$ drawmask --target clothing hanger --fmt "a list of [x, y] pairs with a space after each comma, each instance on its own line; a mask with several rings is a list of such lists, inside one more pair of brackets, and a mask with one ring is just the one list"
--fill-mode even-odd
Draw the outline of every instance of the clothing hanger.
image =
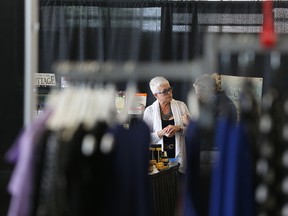
[[[69, 71], [65, 71], [65, 76], [68, 76], [73, 84], [67, 88], [53, 92], [49, 97], [47, 105], [53, 110], [53, 114], [47, 123], [48, 127], [52, 130], [58, 130], [62, 128], [77, 128], [82, 122], [87, 129], [92, 128], [95, 123], [99, 120], [105, 121], [109, 124], [120, 123], [124, 123], [128, 121], [129, 117], [128, 110], [134, 102], [135, 94], [137, 91], [136, 83], [135, 66], [134, 62], [127, 62], [124, 66], [124, 72], [128, 74], [129, 79], [127, 83], [126, 94], [126, 104], [124, 112], [117, 114], [115, 103], [115, 98], [116, 88], [114, 84], [110, 83], [104, 85], [104, 81], [107, 74], [110, 76], [113, 69], [113, 64], [110, 63], [98, 64], [97, 70], [90, 70], [87, 72], [87, 66], [83, 63], [79, 64], [72, 63], [68, 68], [74, 73], [74, 77], [69, 77]], [[75, 76], [75, 72], [79, 73], [79, 76]], [[88, 77], [93, 77], [93, 79], [87, 79], [87, 73]], [[86, 85], [83, 81], [91, 80], [86, 83]], [[85, 72], [83, 75], [81, 67]], [[94, 81], [94, 88], [91, 87]]]
[[[70, 107], [71, 100], [72, 94], [72, 90], [70, 89], [65, 89], [65, 91], [59, 92], [59, 94], [55, 97], [50, 100], [50, 105], [52, 105], [51, 107], [52, 111], [53, 109], [51, 117], [48, 119], [47, 124], [47, 128], [48, 128], [54, 131], [61, 129], [64, 125], [66, 115], [67, 107]], [[54, 101], [53, 104], [51, 102]]]

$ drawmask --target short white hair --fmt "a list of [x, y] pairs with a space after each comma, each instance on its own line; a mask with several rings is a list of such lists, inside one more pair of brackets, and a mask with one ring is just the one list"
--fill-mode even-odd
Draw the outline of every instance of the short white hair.
[[215, 91], [216, 84], [216, 80], [210, 75], [212, 74], [204, 74], [202, 75], [195, 80], [194, 85], [194, 86], [198, 86], [201, 87], [207, 91], [207, 90], [212, 92]]
[[154, 77], [153, 80], [152, 78], [149, 84], [151, 92], [154, 94], [157, 94], [155, 93], [159, 92], [159, 88], [160, 86], [165, 84], [169, 84], [169, 82], [166, 78], [159, 76], [158, 77]]

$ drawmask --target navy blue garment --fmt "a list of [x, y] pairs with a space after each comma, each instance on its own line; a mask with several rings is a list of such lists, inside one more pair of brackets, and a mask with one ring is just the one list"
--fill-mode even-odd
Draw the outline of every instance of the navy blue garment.
[[186, 175], [183, 188], [183, 201], [182, 199], [183, 205], [183, 215], [188, 216], [194, 216], [198, 215], [200, 207], [199, 199], [200, 195], [199, 184], [200, 186], [200, 142], [198, 134], [199, 129], [195, 121], [191, 121], [187, 128], [185, 137], [186, 149], [187, 164], [186, 169]]
[[229, 216], [255, 216], [254, 210], [255, 206], [254, 201], [254, 194], [252, 177], [253, 167], [251, 159], [251, 146], [254, 143], [249, 143], [249, 138], [247, 132], [246, 132], [244, 123], [240, 122], [231, 133], [228, 151], [227, 164], [226, 162], [227, 170], [227, 177], [225, 195], [225, 199], [226, 199], [224, 215]]
[[148, 126], [140, 119], [134, 120], [127, 130], [120, 125], [115, 127], [110, 131], [114, 134], [115, 144], [115, 150], [116, 155], [113, 160], [113, 164], [115, 175], [114, 181], [111, 187], [113, 190], [110, 201], [110, 207], [107, 211], [107, 215], [128, 216], [147, 216], [151, 215], [150, 203], [149, 174], [148, 176], [149, 155], [150, 133]]
[[218, 160], [216, 162], [212, 171], [210, 198], [210, 209], [209, 207], [210, 212], [209, 215], [212, 216], [222, 216], [223, 214], [223, 207], [222, 203], [224, 198], [225, 178], [226, 173], [225, 172], [225, 166], [227, 162], [227, 155], [229, 138], [231, 127], [229, 123], [230, 122], [225, 119], [219, 119], [217, 122], [215, 141], [215, 142], [219, 147], [220, 152]]

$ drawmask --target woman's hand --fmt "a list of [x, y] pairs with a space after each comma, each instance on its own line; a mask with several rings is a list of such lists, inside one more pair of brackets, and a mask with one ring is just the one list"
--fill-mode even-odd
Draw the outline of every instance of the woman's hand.
[[181, 127], [176, 125], [169, 125], [163, 129], [165, 133], [163, 134], [168, 137], [172, 137], [174, 136], [176, 132], [180, 132], [181, 131]]
[[157, 132], [158, 137], [161, 138], [165, 135], [166, 131], [165, 132], [165, 128]]
[[172, 137], [178, 132], [182, 132], [182, 128], [180, 126], [174, 125], [168, 125], [168, 126], [157, 132], [158, 137], [161, 138], [164, 136], [168, 137]]
[[182, 115], [182, 120], [184, 125], [187, 126], [188, 126], [190, 122], [190, 118], [187, 114], [183, 114], [185, 115]]

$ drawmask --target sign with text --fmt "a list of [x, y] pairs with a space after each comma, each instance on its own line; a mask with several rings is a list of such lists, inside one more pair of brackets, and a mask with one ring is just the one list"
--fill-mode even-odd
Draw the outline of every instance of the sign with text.
[[253, 92], [255, 100], [256, 100], [259, 111], [261, 110], [262, 87], [263, 83], [263, 78], [261, 77], [245, 77], [235, 76], [221, 75], [221, 78], [222, 86], [225, 91], [225, 92], [230, 99], [234, 102], [238, 110], [238, 115], [240, 111], [239, 105], [240, 107], [240, 97], [243, 90], [244, 85], [243, 84], [248, 81], [252, 84], [253, 88]]
[[129, 108], [128, 110], [128, 114], [132, 114], [135, 115], [139, 114], [143, 114], [146, 107], [147, 95], [147, 93], [136, 93], [133, 99], [132, 104]]
[[56, 86], [56, 81], [55, 74], [51, 73], [35, 73], [34, 80], [34, 84], [37, 86]]

